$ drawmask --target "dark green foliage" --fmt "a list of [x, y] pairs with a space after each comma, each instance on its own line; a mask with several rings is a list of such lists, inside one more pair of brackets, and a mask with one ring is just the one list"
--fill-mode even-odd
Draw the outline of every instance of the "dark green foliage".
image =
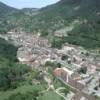
[[86, 74], [87, 70], [87, 67], [83, 67], [81, 68], [80, 68], [78, 72], [81, 73]]
[[60, 49], [62, 46], [63, 41], [62, 38], [60, 38], [54, 37], [52, 41], [51, 42], [51, 47]]
[[10, 7], [1, 2], [0, 3], [0, 17], [3, 17], [14, 12], [19, 11], [17, 9]]
[[61, 65], [60, 63], [47, 61], [45, 65], [47, 68], [49, 66], [53, 68], [54, 69], [58, 67], [59, 67], [60, 69]]
[[18, 64], [16, 61], [17, 61], [16, 55], [17, 51], [17, 48], [11, 44], [7, 43], [8, 42], [2, 39], [0, 39], [0, 90], [6, 90], [11, 88], [13, 89], [18, 87], [16, 86], [18, 86], [20, 82], [25, 81], [25, 79], [26, 79], [24, 75], [28, 73], [30, 71], [30, 67], [29, 67], [25, 65]]
[[48, 32], [46, 31], [42, 31], [41, 34], [42, 32], [41, 36], [47, 36], [48, 34]]
[[13, 89], [14, 93], [13, 92], [7, 97], [5, 97], [7, 98], [3, 100], [37, 100], [37, 99], [42, 92], [43, 91], [47, 88], [44, 88], [45, 85], [43, 84], [39, 84], [41, 85], [25, 85], [20, 87], [16, 89], [15, 88], [15, 92]]
[[68, 55], [64, 55], [60, 58], [63, 60], [67, 60], [68, 59]]
[[35, 100], [37, 99], [33, 99], [33, 94], [32, 93], [20, 94], [22, 93], [19, 93], [15, 94], [11, 96], [7, 99], [4, 100]]
[[22, 82], [26, 80], [25, 74], [26, 74], [30, 71], [30, 67], [23, 65], [17, 64], [12, 62], [11, 64], [10, 62], [7, 64], [2, 64], [5, 62], [1, 63], [3, 62], [0, 62], [0, 90], [6, 90], [10, 88], [14, 89], [17, 88], [21, 81]]
[[7, 29], [3, 27], [0, 27], [0, 34], [6, 34], [7, 33]]
[[51, 74], [53, 74], [53, 70], [57, 68], [61, 68], [61, 64], [57, 62], [55, 62], [47, 61], [45, 65], [45, 67], [49, 68], [48, 69], [48, 72]]
[[20, 93], [13, 94], [7, 99], [4, 100], [38, 100], [35, 98], [37, 98], [39, 94], [38, 94], [41, 89], [37, 86], [33, 88], [33, 91], [29, 92], [24, 93], [26, 94]]
[[17, 47], [14, 46], [10, 44], [6, 41], [5, 40], [0, 38], [0, 56], [1, 56], [8, 59], [12, 61], [17, 61], [16, 55], [17, 51]]
[[[52, 33], [57, 30], [63, 28], [64, 28], [74, 22], [72, 21], [78, 20], [80, 24], [76, 24], [74, 25], [74, 29], [71, 31], [69, 36], [64, 38], [64, 40], [63, 41], [59, 39], [59, 40], [57, 39], [52, 41], [52, 47], [61, 48], [61, 45], [66, 42], [70, 43], [71, 44], [80, 45], [87, 48], [99, 48], [100, 46], [100, 1], [98, 0], [62, 0], [57, 3], [43, 8], [39, 10], [34, 14], [30, 15], [25, 14], [25, 8], [24, 11], [18, 11], [9, 15], [8, 17], [7, 14], [4, 18], [0, 17], [0, 29], [1, 33], [6, 33], [6, 31], [10, 30], [13, 28], [21, 28], [25, 31], [28, 32], [32, 32], [36, 33], [39, 31], [42, 33], [41, 36], [45, 36]], [[7, 7], [1, 7], [4, 6], [2, 3], [0, 7], [3, 9], [6, 8], [7, 10]], [[29, 12], [29, 9], [28, 10]]]

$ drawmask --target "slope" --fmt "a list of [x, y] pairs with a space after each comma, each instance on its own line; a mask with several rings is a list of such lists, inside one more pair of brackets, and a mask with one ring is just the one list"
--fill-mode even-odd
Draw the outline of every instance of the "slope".
[[61, 1], [53, 5], [41, 9], [39, 14], [33, 17], [31, 17], [31, 23], [25, 23], [25, 25], [29, 26], [27, 27], [37, 31], [39, 30], [41, 33], [46, 35], [47, 34], [53, 33], [57, 30], [72, 25], [72, 23], [74, 23], [74, 27], [73, 30], [68, 33], [68, 37], [64, 37], [64, 39], [60, 41], [63, 43], [65, 42], [69, 42], [69, 43], [83, 46], [87, 48], [96, 48], [100, 47], [100, 1], [98, 0], [61, 0]]
[[14, 12], [17, 11], [19, 10], [12, 7], [8, 6], [5, 4], [1, 2], [0, 3], [0, 17], [4, 17], [4, 16]]
[[40, 32], [42, 36], [47, 35], [53, 35], [57, 30], [65, 28], [65, 29], [71, 27], [69, 26], [73, 26], [73, 28], [70, 32], [66, 33], [68, 34], [68, 37], [63, 37], [63, 39], [59, 41], [62, 43], [68, 42], [72, 44], [80, 45], [89, 48], [96, 48], [100, 47], [100, 1], [98, 0], [62, 0], [57, 3], [43, 8], [39, 10], [38, 9], [38, 13], [34, 14], [30, 16], [31, 15], [25, 15], [25, 12], [24, 15], [21, 11], [17, 13], [13, 14], [12, 15], [7, 17], [6, 22], [10, 21], [8, 22], [11, 24], [8, 24], [8, 26], [9, 30], [13, 28], [19, 27], [23, 29], [23, 31], [36, 33], [39, 32]]

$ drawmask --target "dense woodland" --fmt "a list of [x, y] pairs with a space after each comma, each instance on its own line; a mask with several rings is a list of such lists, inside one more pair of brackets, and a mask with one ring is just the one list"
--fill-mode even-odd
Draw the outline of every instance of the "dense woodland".
[[4, 91], [8, 89], [12, 89], [17, 88], [17, 87], [20, 83], [21, 82], [26, 80], [24, 79], [23, 75], [28, 73], [30, 70], [30, 68], [25, 65], [18, 64], [18, 61], [16, 57], [17, 47], [16, 47], [11, 44], [10, 44], [6, 41], [2, 39], [0, 39], [0, 90], [3, 90]]

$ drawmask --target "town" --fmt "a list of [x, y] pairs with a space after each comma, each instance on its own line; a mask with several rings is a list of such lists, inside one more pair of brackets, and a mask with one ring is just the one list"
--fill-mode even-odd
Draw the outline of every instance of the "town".
[[60, 66], [59, 66], [53, 70], [53, 73], [55, 77], [63, 82], [67, 85], [68, 85], [76, 91], [77, 92], [72, 94], [69, 100], [96, 100], [96, 97], [100, 97], [100, 58], [99, 60], [100, 55], [98, 55], [99, 50], [94, 51], [90, 50], [90, 51], [78, 46], [73, 45], [66, 43], [65, 43], [61, 49], [53, 48], [51, 48], [51, 45], [48, 40], [42, 37], [40, 37], [40, 34], [35, 35], [23, 33], [24, 32], [8, 32], [7, 36], [3, 36], [1, 37], [5, 37], [6, 40], [10, 40], [14, 44], [19, 46], [17, 54], [17, 57], [20, 62], [24, 64], [31, 65], [34, 70], [35, 68], [41, 71], [46, 71], [48, 70], [42, 67], [48, 62], [56, 62], [60, 64]]

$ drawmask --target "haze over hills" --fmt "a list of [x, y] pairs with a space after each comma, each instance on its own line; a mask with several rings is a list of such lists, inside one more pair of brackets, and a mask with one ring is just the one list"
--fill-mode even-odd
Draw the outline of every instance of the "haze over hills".
[[30, 12], [31, 13], [36, 11], [40, 9], [36, 8], [27, 8], [19, 9], [11, 7], [1, 2], [0, 3], [0, 14], [1, 12], [0, 17], [4, 16], [7, 17], [8, 15], [6, 14], [14, 15], [16, 13], [25, 13]]
[[5, 4], [1, 2], [0, 3], [0, 17], [8, 14], [12, 12], [14, 12], [18, 11], [18, 9], [8, 6]]
[[[99, 36], [100, 28], [100, 1], [98, 0], [62, 0], [57, 3], [43, 8], [38, 10], [38, 11], [36, 10], [35, 14], [31, 14], [31, 13], [27, 15], [26, 13], [22, 13], [28, 10], [26, 9], [25, 8], [22, 12], [21, 9], [19, 12], [15, 13], [10, 16], [6, 17], [6, 21], [8, 22], [9, 20], [10, 25], [7, 26], [8, 27], [11, 25], [13, 28], [19, 27], [23, 28], [24, 31], [29, 32], [37, 33], [38, 31], [41, 32], [42, 35], [47, 35], [53, 33], [57, 30], [61, 29], [65, 29], [71, 27], [72, 27], [72, 30], [68, 32], [69, 36], [63, 39], [65, 41], [61, 41], [62, 43], [67, 42], [74, 44], [83, 45], [81, 46], [89, 47], [100, 47], [99, 43], [100, 41], [100, 34]], [[86, 45], [87, 43], [90, 45], [86, 46]], [[89, 44], [92, 42], [93, 44]], [[31, 11], [33, 10], [31, 9], [30, 9]], [[11, 29], [9, 28], [8, 28], [9, 30]], [[37, 12], [39, 13], [36, 13]]]

